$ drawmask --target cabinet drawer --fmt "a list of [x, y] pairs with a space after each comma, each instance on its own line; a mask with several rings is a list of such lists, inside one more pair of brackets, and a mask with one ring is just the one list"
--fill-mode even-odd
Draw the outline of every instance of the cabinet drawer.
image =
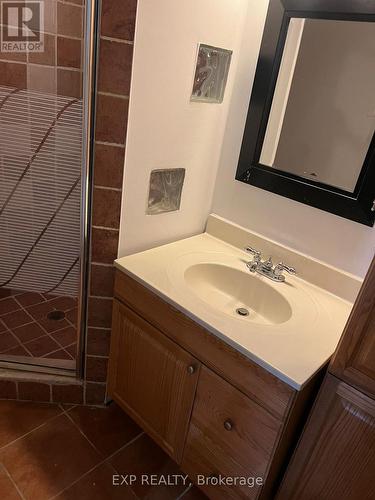
[[[202, 475], [214, 478], [215, 476], [255, 478], [261, 477], [264, 481], [282, 423], [239, 391], [205, 367], [201, 367], [196, 397], [183, 458], [182, 467], [197, 484], [197, 475]], [[223, 498], [256, 498], [260, 492], [261, 486], [237, 485], [235, 486], [201, 486], [204, 492], [211, 498], [218, 499]]]

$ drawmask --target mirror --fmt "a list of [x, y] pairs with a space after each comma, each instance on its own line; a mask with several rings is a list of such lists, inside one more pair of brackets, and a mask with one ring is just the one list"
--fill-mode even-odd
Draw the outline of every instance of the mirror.
[[375, 129], [375, 23], [318, 19], [291, 18], [289, 26], [260, 158], [261, 164], [342, 189], [353, 194]]
[[375, 223], [375, 91], [375, 2], [336, 0], [270, 0], [269, 6], [242, 144], [236, 179], [370, 226]]

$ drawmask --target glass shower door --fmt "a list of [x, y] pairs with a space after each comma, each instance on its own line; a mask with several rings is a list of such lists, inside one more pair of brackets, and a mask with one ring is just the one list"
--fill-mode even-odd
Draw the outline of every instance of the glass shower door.
[[[82, 78], [85, 70], [83, 62], [85, 6], [79, 0], [72, 3], [54, 0], [25, 2], [26, 8], [39, 3], [39, 10], [22, 11], [22, 7], [12, 7], [12, 2], [2, 2], [2, 41], [0, 55], [0, 361], [74, 370], [76, 366], [77, 348], [80, 333], [77, 322], [81, 292], [82, 203], [83, 143], [84, 116], [82, 86]], [[25, 34], [21, 28], [30, 17]], [[25, 43], [21, 44], [20, 36], [29, 37]], [[4, 37], [12, 40], [4, 45]]]

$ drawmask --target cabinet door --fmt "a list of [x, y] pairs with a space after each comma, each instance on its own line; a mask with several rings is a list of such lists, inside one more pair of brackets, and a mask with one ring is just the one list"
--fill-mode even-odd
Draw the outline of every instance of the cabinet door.
[[109, 369], [109, 394], [145, 431], [151, 435], [170, 456], [180, 462], [195, 394], [200, 367], [199, 362], [188, 353], [115, 299], [114, 306], [111, 347]]
[[[261, 484], [265, 479], [281, 426], [281, 422], [212, 371], [203, 366], [200, 373], [199, 382], [186, 444], [183, 457], [182, 468], [194, 482], [198, 484], [209, 497], [215, 500], [232, 498], [237, 499], [256, 499], [261, 489]], [[232, 478], [236, 483], [224, 485], [216, 484], [220, 477]], [[201, 475], [209, 479], [210, 484], [205, 486], [201, 484]], [[258, 478], [258, 484], [252, 484], [252, 478]]]
[[375, 490], [375, 401], [329, 374], [324, 382], [313, 410], [282, 483], [276, 500], [373, 500]]
[[334, 375], [355, 386], [371, 397], [375, 398], [375, 260], [374, 258], [362, 287], [344, 331], [342, 338], [329, 369]]

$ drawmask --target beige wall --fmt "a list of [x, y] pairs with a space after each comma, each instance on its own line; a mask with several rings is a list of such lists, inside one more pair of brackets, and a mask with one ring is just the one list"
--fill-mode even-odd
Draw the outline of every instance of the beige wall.
[[[194, 234], [202, 232], [211, 207], [213, 192], [234, 76], [242, 27], [248, 0], [191, 0], [187, 1], [165, 0], [140, 0], [138, 6], [136, 34], [125, 166], [124, 189], [119, 250], [120, 256]], [[234, 50], [224, 101], [222, 104], [194, 103], [190, 101], [197, 47], [199, 42]], [[145, 214], [150, 171], [157, 168], [175, 168], [185, 168], [186, 172], [180, 211], [151, 216]]]
[[374, 252], [375, 244], [375, 229], [367, 227], [331, 214], [234, 180], [246, 116], [258, 55], [267, 8], [269, 0], [249, 0], [249, 10], [245, 24], [242, 44], [227, 122], [215, 190], [212, 211], [245, 227], [265, 235], [297, 250], [359, 276], [364, 276]]
[[[202, 232], [208, 213], [212, 211], [234, 222], [330, 264], [363, 277], [375, 248], [375, 230], [245, 184], [234, 180], [247, 111], [268, 4], [268, 0], [192, 0], [188, 2], [140, 0], [139, 5], [127, 148], [119, 250], [120, 256]], [[200, 41], [234, 50], [225, 99], [222, 105], [190, 103], [189, 98], [192, 83], [196, 44]], [[153, 168], [185, 167], [187, 171], [180, 212], [155, 216], [145, 216], [149, 173]]]

